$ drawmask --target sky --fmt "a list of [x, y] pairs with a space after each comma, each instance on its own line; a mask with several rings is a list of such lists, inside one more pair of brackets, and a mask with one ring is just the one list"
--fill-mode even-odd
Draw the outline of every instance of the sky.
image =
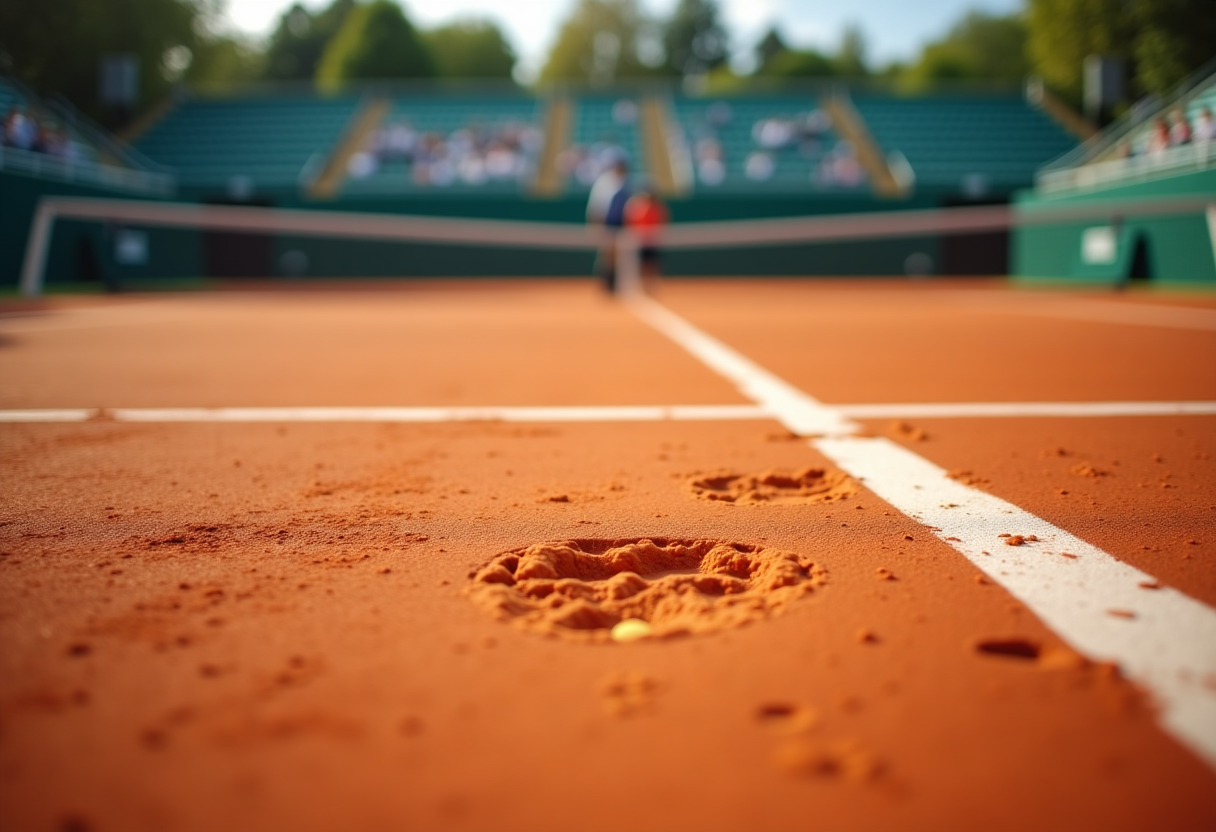
[[[871, 61], [878, 64], [915, 57], [923, 44], [939, 37], [970, 8], [995, 13], [1009, 13], [1022, 7], [1022, 0], [852, 0], [846, 3], [820, 0], [719, 0], [723, 18], [732, 37], [732, 51], [739, 56], [738, 68], [746, 69], [746, 55], [770, 26], [776, 24], [790, 45], [832, 50], [849, 24], [860, 26], [866, 37]], [[576, 0], [428, 0], [400, 0], [412, 22], [423, 28], [430, 28], [472, 15], [492, 19], [504, 32], [521, 58], [515, 75], [524, 83], [536, 77], [560, 26]], [[294, 0], [227, 0], [226, 18], [235, 29], [251, 36], [264, 37], [272, 31], [282, 13]], [[674, 7], [676, 0], [639, 0], [651, 14], [665, 15]], [[302, 0], [309, 9], [323, 8], [330, 0]]]

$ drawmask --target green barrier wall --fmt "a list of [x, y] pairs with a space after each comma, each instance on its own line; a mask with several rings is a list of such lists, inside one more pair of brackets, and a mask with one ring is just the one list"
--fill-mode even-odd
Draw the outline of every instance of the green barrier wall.
[[1015, 196], [1015, 211], [1030, 213], [1039, 208], [1095, 205], [1110, 209], [1127, 200], [1127, 211], [1119, 211], [1114, 262], [1090, 263], [1083, 258], [1082, 239], [1087, 228], [1113, 227], [1106, 221], [1066, 222], [1016, 228], [1012, 236], [1011, 273], [1022, 281], [1062, 281], [1111, 284], [1139, 278], [1155, 281], [1216, 285], [1216, 255], [1206, 217], [1198, 212], [1187, 215], [1136, 215], [1134, 201], [1194, 196], [1209, 197], [1216, 203], [1216, 170], [1206, 170], [1077, 194], [1048, 197], [1025, 191]]
[[[47, 282], [105, 282], [122, 277], [177, 278], [197, 276], [200, 272], [198, 235], [192, 232], [166, 231], [158, 232], [157, 244], [151, 248], [152, 257], [144, 267], [118, 267], [113, 263], [114, 227], [96, 223], [77, 223], [64, 221], [56, 223], [48, 255]], [[74, 196], [139, 199], [127, 192], [73, 183], [49, 181], [4, 171], [0, 173], [0, 286], [13, 287], [17, 285], [33, 215], [39, 200], [45, 196]]]
[[[218, 235], [183, 230], [60, 220], [54, 225], [45, 279], [48, 286], [94, 281], [109, 288], [212, 277], [264, 277], [327, 278], [356, 277], [568, 276], [592, 275], [595, 253], [506, 247], [457, 246], [334, 239], [293, 235], [262, 236]], [[941, 264], [941, 241], [933, 236], [872, 241], [749, 247], [668, 252], [663, 259], [663, 273], [672, 276], [902, 275], [910, 255], [926, 255], [935, 266]], [[540, 200], [517, 195], [429, 195], [425, 198], [372, 198], [314, 202], [284, 197], [272, 201], [280, 207], [414, 215], [583, 223], [585, 196]], [[880, 201], [867, 196], [821, 195], [810, 196], [704, 196], [669, 203], [674, 223], [851, 213], [934, 207], [937, 199], [928, 196], [901, 202]], [[128, 198], [128, 195], [4, 174], [0, 191], [0, 254], [4, 286], [16, 286], [29, 223], [38, 198], [44, 195], [80, 195]], [[115, 258], [115, 240], [124, 227], [147, 234], [149, 259], [141, 265], [120, 265]], [[217, 246], [237, 251], [216, 259]]]

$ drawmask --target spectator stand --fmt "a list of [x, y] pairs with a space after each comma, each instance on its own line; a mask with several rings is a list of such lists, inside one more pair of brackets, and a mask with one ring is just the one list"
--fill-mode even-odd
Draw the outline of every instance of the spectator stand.
[[838, 134], [828, 110], [813, 96], [749, 96], [675, 99], [672, 103], [673, 128], [688, 150], [675, 150], [673, 157], [685, 160], [681, 165], [693, 181], [696, 193], [723, 191], [808, 192], [855, 191], [867, 187], [867, 172], [859, 161], [853, 145]]
[[156, 162], [178, 169], [180, 187], [191, 197], [243, 203], [255, 198], [279, 199], [296, 196], [302, 171], [317, 152], [328, 155], [364, 99], [355, 93], [327, 97], [317, 96], [310, 88], [294, 92], [256, 90], [242, 96], [218, 98], [187, 94], [176, 107], [149, 128], [135, 143], [138, 149]]
[[1216, 61], [1211, 61], [1182, 84], [1177, 95], [1171, 100], [1142, 102], [1096, 137], [1045, 166], [1037, 174], [1036, 187], [1042, 194], [1083, 192], [1114, 185], [1149, 181], [1163, 176], [1183, 174], [1216, 166]]
[[176, 181], [171, 169], [156, 164], [130, 148], [119, 143], [76, 112], [67, 102], [55, 99], [43, 100], [12, 76], [0, 75], [0, 170], [61, 182], [75, 182], [143, 195], [165, 197], [173, 195], [176, 189]]
[[573, 117], [572, 141], [561, 153], [558, 160], [559, 170], [569, 189], [579, 193], [586, 193], [601, 174], [620, 158], [625, 158], [634, 174], [644, 174], [647, 169], [647, 159], [643, 152], [639, 125], [641, 109], [638, 97], [632, 94], [612, 95], [581, 94], [572, 99]]
[[348, 158], [343, 196], [392, 195], [439, 191], [513, 193], [529, 187], [535, 177], [543, 139], [539, 116], [540, 104], [535, 98], [519, 96], [448, 94], [442, 95], [413, 94], [393, 98], [391, 107], [376, 129], [369, 132], [362, 147]]
[[850, 96], [853, 105], [878, 145], [889, 154], [899, 151], [914, 173], [918, 192], [933, 194], [947, 201], [994, 202], [1007, 201], [1013, 191], [1030, 185], [1039, 166], [1074, 146], [1076, 141], [1061, 126], [1017, 94], [969, 93], [939, 93], [917, 96], [901, 96], [860, 91]]

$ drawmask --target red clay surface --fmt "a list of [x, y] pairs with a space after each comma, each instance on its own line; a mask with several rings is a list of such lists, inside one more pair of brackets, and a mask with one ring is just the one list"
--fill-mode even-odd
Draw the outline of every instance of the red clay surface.
[[[5, 499], [0, 536], [0, 825], [7, 829], [899, 829], [1211, 829], [1216, 823], [1216, 773], [1157, 726], [1149, 698], [1112, 668], [1079, 660], [1025, 608], [944, 543], [863, 489], [839, 502], [754, 505], [697, 499], [689, 481], [712, 471], [750, 475], [828, 466], [805, 442], [784, 440], [775, 422], [470, 424], [0, 424]], [[729, 404], [744, 401], [730, 386], [585, 284], [482, 283], [380, 291], [126, 298], [0, 320], [0, 407], [331, 405]], [[1216, 331], [1056, 318], [1060, 303], [1139, 305], [1130, 300], [934, 283], [719, 283], [667, 285], [661, 300], [773, 372], [827, 402], [1216, 399]], [[908, 447], [1209, 604], [1216, 604], [1216, 417], [908, 420], [928, 436]], [[465, 597], [470, 574], [501, 553], [546, 541], [646, 538], [735, 542], [793, 552], [824, 569], [823, 582], [773, 616], [703, 635], [616, 645], [549, 638], [497, 619]], [[1205, 306], [1175, 297], [1164, 310]]]

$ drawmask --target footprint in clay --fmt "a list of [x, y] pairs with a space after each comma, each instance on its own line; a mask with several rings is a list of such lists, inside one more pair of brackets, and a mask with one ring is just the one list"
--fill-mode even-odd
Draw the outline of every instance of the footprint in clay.
[[473, 602], [498, 618], [533, 632], [587, 642], [644, 641], [711, 632], [740, 626], [778, 614], [827, 582], [826, 569], [801, 555], [762, 546], [709, 540], [642, 539], [632, 540], [577, 540], [537, 544], [500, 554], [474, 575], [466, 592]]
[[692, 477], [685, 483], [688, 489], [696, 498], [738, 505], [793, 505], [829, 503], [847, 499], [858, 492], [857, 483], [840, 471], [809, 467], [796, 471], [772, 470], [758, 474], [742, 474], [726, 470]]

